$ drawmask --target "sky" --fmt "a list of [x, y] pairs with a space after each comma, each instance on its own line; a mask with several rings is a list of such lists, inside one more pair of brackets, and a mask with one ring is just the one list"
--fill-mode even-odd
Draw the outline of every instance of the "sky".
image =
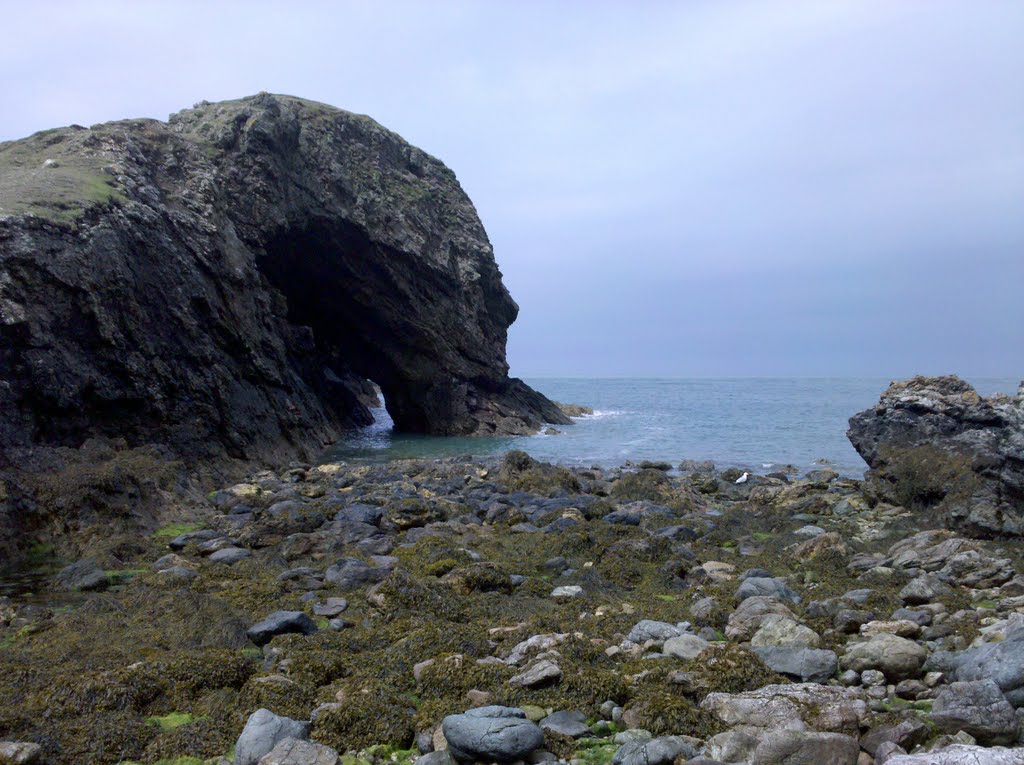
[[52, 127], [142, 116], [161, 118], [203, 99], [213, 101], [267, 91], [302, 96], [371, 116], [451, 166], [478, 209], [521, 315], [508, 334], [511, 372], [520, 376], [880, 376], [955, 373], [971, 377], [1024, 377], [1024, 44], [1024, 4], [1016, 0], [801, 0], [650, 2], [551, 1], [195, 2], [70, 2], [4, 2], [0, 141]]

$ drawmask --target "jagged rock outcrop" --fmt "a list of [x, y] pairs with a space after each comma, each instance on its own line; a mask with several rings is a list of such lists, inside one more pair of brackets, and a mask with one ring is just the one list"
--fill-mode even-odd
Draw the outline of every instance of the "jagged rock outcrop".
[[1024, 382], [1015, 397], [1002, 394], [982, 398], [970, 385], [955, 376], [919, 377], [892, 383], [875, 406], [850, 418], [849, 439], [870, 467], [865, 488], [877, 496], [914, 509], [936, 510], [948, 525], [978, 536], [1024, 535]]
[[269, 462], [313, 454], [347, 427], [368, 423], [366, 379], [378, 383], [398, 429], [435, 434], [526, 433], [547, 422], [569, 422], [555, 405], [509, 374], [505, 356], [506, 332], [519, 310], [504, 286], [483, 226], [451, 170], [368, 118], [293, 97], [262, 94], [236, 101], [198, 105], [163, 122], [140, 119], [47, 131], [0, 147], [0, 455], [37, 445], [76, 447], [93, 436], [122, 437], [130, 444], [160, 443], [189, 458], [228, 457]]

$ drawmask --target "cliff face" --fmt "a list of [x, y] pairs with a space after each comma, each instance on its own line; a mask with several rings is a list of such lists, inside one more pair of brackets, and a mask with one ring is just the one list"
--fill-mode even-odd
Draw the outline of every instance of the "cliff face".
[[76, 447], [91, 436], [118, 436], [132, 443], [164, 443], [182, 455], [268, 461], [311, 455], [347, 428], [372, 421], [359, 396], [368, 378], [380, 385], [397, 428], [432, 434], [521, 434], [566, 418], [550, 401], [506, 373], [506, 332], [519, 310], [503, 285], [485, 230], [451, 170], [369, 119], [298, 98], [262, 94], [237, 101], [199, 105], [162, 121], [136, 120], [54, 130], [0, 146], [0, 454], [35, 445]]
[[1016, 396], [981, 397], [972, 386], [956, 377], [919, 377], [892, 383], [877, 405], [850, 418], [848, 435], [853, 445], [869, 465], [866, 486], [881, 498], [894, 503], [941, 513], [946, 524], [979, 536], [1024, 535], [1024, 382]]

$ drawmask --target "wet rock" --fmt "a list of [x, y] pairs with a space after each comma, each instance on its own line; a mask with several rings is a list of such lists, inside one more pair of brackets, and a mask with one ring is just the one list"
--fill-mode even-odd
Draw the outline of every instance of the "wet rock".
[[508, 763], [523, 759], [544, 745], [544, 734], [540, 727], [528, 720], [522, 710], [508, 707], [492, 706], [471, 710], [459, 715], [451, 715], [443, 718], [442, 729], [451, 754], [459, 762], [490, 761]]
[[65, 591], [93, 591], [106, 589], [110, 583], [109, 579], [103, 570], [94, 559], [83, 559], [64, 568], [55, 575], [53, 585], [55, 589]]
[[842, 668], [862, 672], [869, 669], [881, 670], [889, 680], [896, 682], [900, 680], [916, 676], [927, 658], [928, 652], [924, 647], [910, 640], [883, 632], [864, 642], [849, 645], [840, 662]]
[[1018, 733], [1018, 722], [1014, 710], [994, 681], [988, 680], [955, 682], [940, 689], [935, 699], [929, 718], [939, 729], [954, 734], [962, 729], [983, 744], [1006, 744], [1016, 741]]
[[335, 750], [317, 743], [290, 737], [278, 742], [273, 749], [258, 761], [258, 765], [338, 765], [340, 759], [338, 754]]
[[249, 628], [246, 633], [247, 637], [254, 643], [259, 646], [269, 643], [273, 637], [283, 634], [296, 633], [308, 635], [315, 633], [317, 629], [316, 624], [302, 611], [279, 611], [271, 614], [265, 619]]
[[257, 765], [263, 757], [271, 752], [277, 744], [288, 738], [302, 740], [308, 739], [310, 723], [279, 716], [266, 709], [259, 709], [249, 717], [243, 730], [236, 743], [234, 765]]

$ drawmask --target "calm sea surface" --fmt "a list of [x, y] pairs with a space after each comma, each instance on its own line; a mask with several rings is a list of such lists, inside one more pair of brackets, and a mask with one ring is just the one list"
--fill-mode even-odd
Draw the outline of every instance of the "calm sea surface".
[[[889, 383], [889, 379], [572, 379], [534, 378], [525, 381], [554, 400], [591, 406], [596, 413], [576, 420], [573, 426], [559, 426], [560, 434], [491, 439], [426, 437], [393, 433], [386, 410], [374, 411], [378, 422], [347, 438], [329, 451], [327, 459], [378, 461], [399, 458], [467, 455], [486, 456], [521, 448], [540, 460], [564, 464], [618, 466], [629, 460], [666, 460], [676, 464], [683, 459], [712, 459], [720, 467], [735, 466], [755, 472], [769, 472], [772, 465], [791, 463], [802, 470], [811, 469], [819, 459], [827, 460], [843, 474], [859, 476], [866, 467], [846, 438], [847, 418], [875, 403]], [[971, 378], [971, 382], [983, 396], [996, 392], [1015, 393], [1019, 379]]]

